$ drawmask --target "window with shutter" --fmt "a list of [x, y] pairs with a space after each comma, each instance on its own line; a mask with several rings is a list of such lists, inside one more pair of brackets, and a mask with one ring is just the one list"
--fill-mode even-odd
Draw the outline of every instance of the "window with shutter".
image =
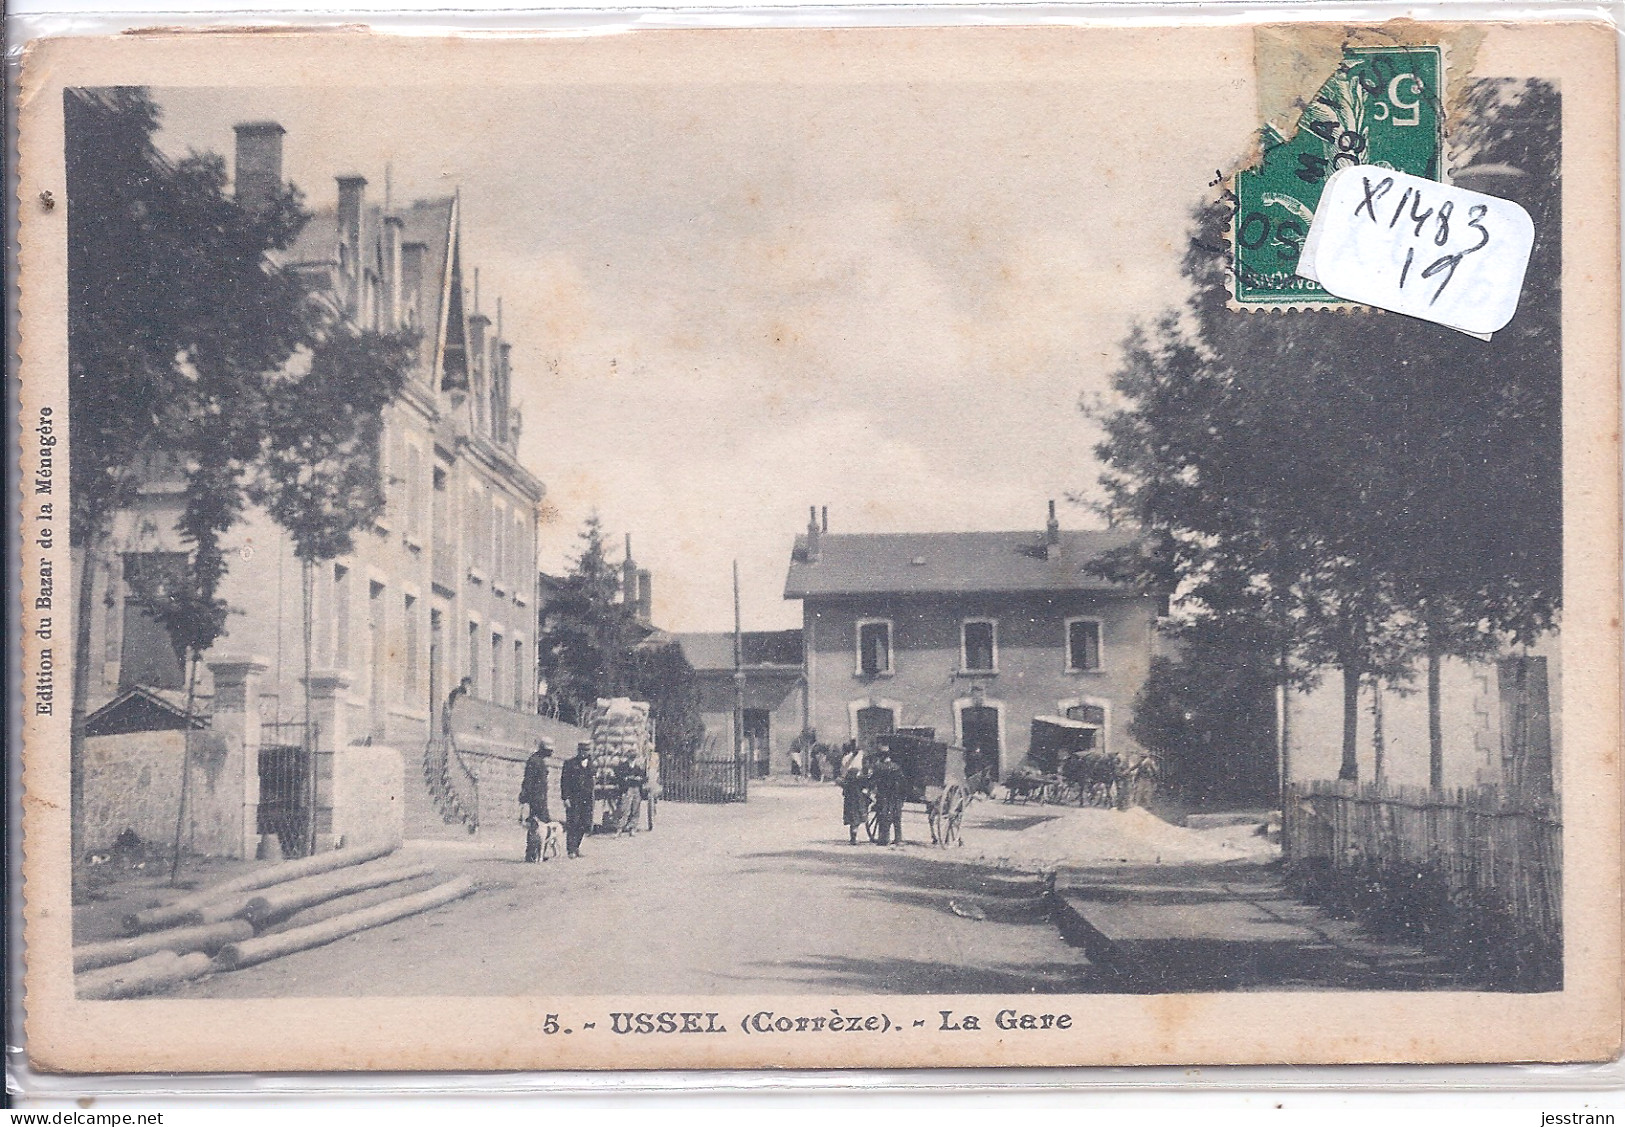
[[1067, 647], [1067, 668], [1069, 672], [1082, 672], [1099, 671], [1102, 667], [1101, 638], [1101, 625], [1097, 620], [1085, 619], [1070, 619], [1067, 623], [1066, 643]]

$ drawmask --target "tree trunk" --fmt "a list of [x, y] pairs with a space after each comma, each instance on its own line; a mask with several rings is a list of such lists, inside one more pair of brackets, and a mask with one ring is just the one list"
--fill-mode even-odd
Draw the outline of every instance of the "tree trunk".
[[1290, 676], [1287, 654], [1283, 651], [1278, 656], [1276, 693], [1277, 747], [1279, 786], [1281, 798], [1284, 803], [1287, 789], [1292, 781], [1289, 706], [1290, 688], [1289, 684]]
[[313, 560], [301, 558], [303, 677], [303, 732], [301, 741], [306, 769], [306, 824], [303, 828], [304, 840], [299, 851], [302, 856], [313, 856], [315, 852], [318, 785], [317, 774], [317, 742], [311, 728], [311, 686], [313, 635], [313, 602], [315, 573]]
[[1441, 703], [1441, 656], [1437, 647], [1430, 644], [1428, 648], [1427, 665], [1428, 728], [1429, 742], [1429, 787], [1436, 791], [1443, 788], [1443, 757]]
[[87, 711], [90, 681], [91, 616], [93, 612], [92, 579], [100, 535], [87, 535], [82, 551], [75, 605], [74, 666], [70, 712], [70, 862], [72, 887], [76, 898], [82, 888], [85, 847], [85, 807], [84, 803]]
[[1372, 735], [1374, 756], [1373, 780], [1380, 784], [1385, 778], [1386, 749], [1383, 710], [1383, 691], [1381, 678], [1373, 676], [1371, 712], [1373, 727]]
[[195, 686], [199, 654], [193, 649], [189, 655], [186, 697], [185, 702], [180, 790], [170, 877], [171, 886], [175, 885], [178, 880], [186, 813], [189, 800], [192, 726], [192, 714], [195, 701]]
[[1279, 657], [1276, 693], [1278, 758], [1279, 772], [1279, 800], [1282, 818], [1281, 846], [1283, 862], [1292, 861], [1290, 836], [1286, 829], [1290, 815], [1291, 783], [1290, 716], [1289, 712], [1290, 694], [1288, 660], [1284, 649]]
[[1359, 711], [1359, 692], [1362, 678], [1358, 669], [1350, 661], [1342, 668], [1343, 698], [1342, 757], [1338, 777], [1340, 781], [1358, 781], [1357, 738]]

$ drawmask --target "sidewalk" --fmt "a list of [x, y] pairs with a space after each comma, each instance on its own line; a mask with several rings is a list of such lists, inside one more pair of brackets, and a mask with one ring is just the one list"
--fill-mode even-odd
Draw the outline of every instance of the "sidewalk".
[[1115, 977], [1117, 989], [1138, 993], [1238, 990], [1304, 990], [1311, 989], [1418, 990], [1462, 988], [1443, 960], [1417, 949], [1373, 940], [1354, 922], [1336, 919], [1293, 898], [1284, 886], [1279, 865], [1228, 863], [1061, 869], [1057, 875], [1052, 909], [1064, 936]]

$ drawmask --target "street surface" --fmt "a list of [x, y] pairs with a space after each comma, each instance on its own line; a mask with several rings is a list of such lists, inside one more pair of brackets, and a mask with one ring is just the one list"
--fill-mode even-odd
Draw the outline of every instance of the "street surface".
[[[188, 985], [176, 997], [245, 997], [566, 994], [887, 993], [1069, 993], [1103, 988], [1082, 951], [1066, 944], [1048, 916], [1036, 877], [975, 858], [993, 841], [1034, 821], [997, 802], [974, 802], [965, 818], [966, 850], [945, 850], [912, 842], [899, 848], [847, 844], [838, 789], [809, 783], [752, 785], [749, 803], [713, 806], [661, 803], [653, 833], [586, 840], [582, 858], [524, 865], [521, 827], [488, 827], [479, 843], [409, 843], [402, 858], [433, 860], [443, 878], [467, 872], [486, 887], [467, 899], [320, 947]], [[929, 841], [923, 810], [913, 805], [905, 812], [905, 834]]]

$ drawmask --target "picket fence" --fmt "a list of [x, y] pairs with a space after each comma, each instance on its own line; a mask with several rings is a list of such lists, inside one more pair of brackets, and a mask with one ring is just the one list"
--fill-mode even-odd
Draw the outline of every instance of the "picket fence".
[[1490, 786], [1450, 791], [1330, 781], [1318, 781], [1291, 786], [1283, 819], [1284, 853], [1292, 866], [1322, 860], [1338, 870], [1395, 864], [1426, 865], [1444, 876], [1453, 894], [1473, 890], [1493, 892], [1522, 925], [1548, 935], [1560, 934], [1562, 915], [1562, 819], [1556, 798], [1512, 794]]

